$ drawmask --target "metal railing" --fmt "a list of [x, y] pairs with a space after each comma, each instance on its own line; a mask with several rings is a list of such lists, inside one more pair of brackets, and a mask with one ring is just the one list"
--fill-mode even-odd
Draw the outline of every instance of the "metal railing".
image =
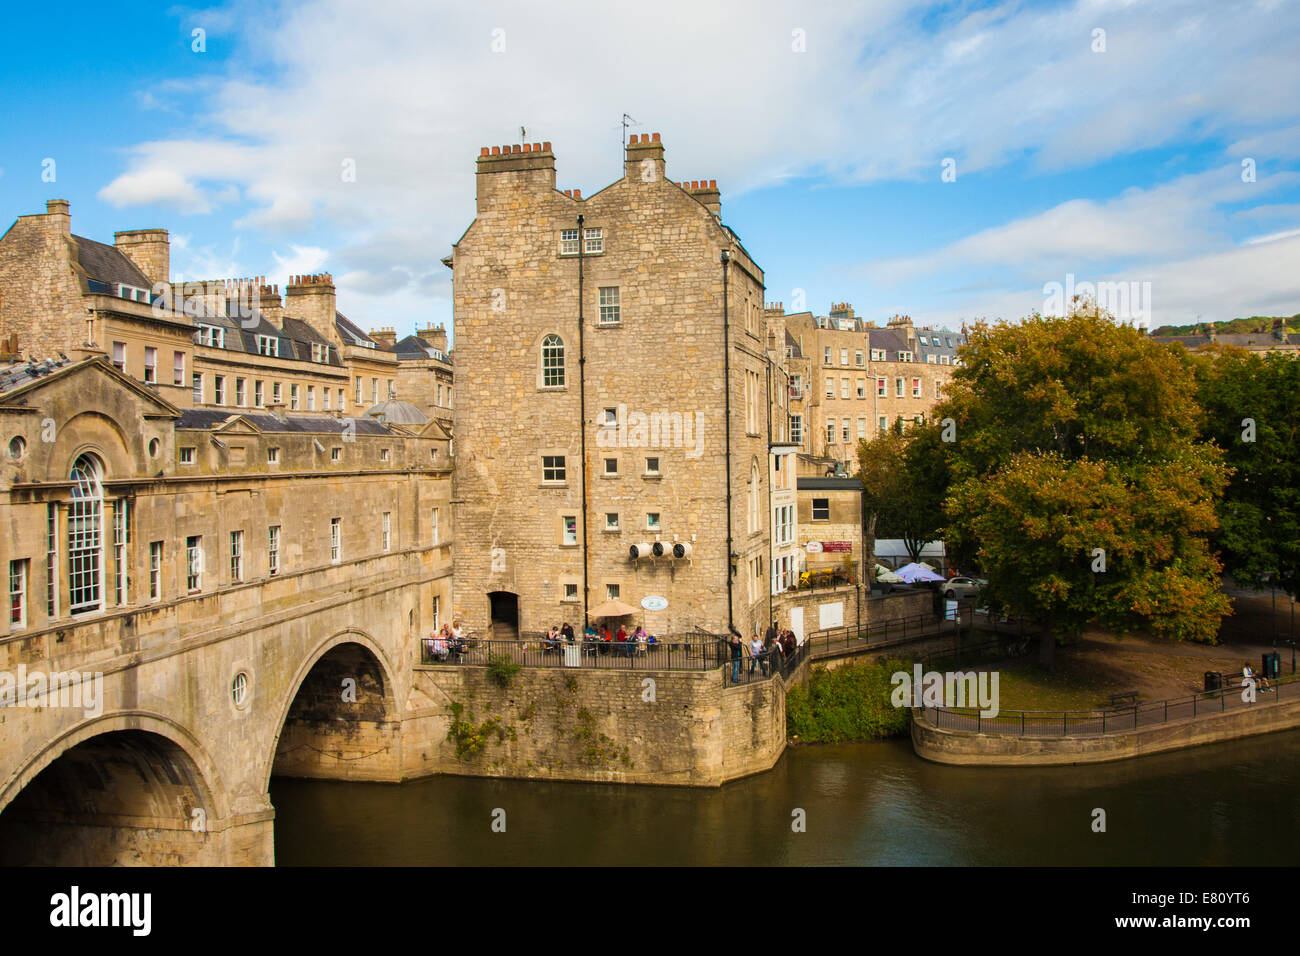
[[977, 708], [921, 707], [926, 721], [936, 728], [982, 733], [1045, 737], [1096, 735], [1125, 732], [1178, 720], [1275, 703], [1300, 697], [1300, 676], [1291, 675], [1270, 680], [1270, 689], [1265, 689], [1262, 680], [1256, 678], [1254, 703], [1243, 699], [1243, 687], [1241, 683], [1231, 685], [1226, 681], [1217, 689], [1147, 703], [1089, 710], [1061, 711], [1001, 711], [994, 717], [983, 717]]
[[804, 643], [812, 644], [814, 657], [841, 652], [866, 650], [873, 646], [920, 637], [956, 633], [972, 626], [972, 618], [968, 605], [963, 612], [961, 605], [956, 619], [950, 619], [934, 614], [924, 614], [862, 625], [850, 625], [813, 632]]
[[658, 639], [653, 642], [547, 641], [543, 638], [512, 640], [481, 639], [468, 637], [462, 641], [444, 641], [441, 648], [433, 638], [421, 640], [420, 663], [426, 665], [487, 665], [496, 659], [522, 666], [649, 670], [708, 670], [720, 666], [728, 657], [725, 643], [711, 636], [702, 635], [692, 642]]
[[742, 653], [739, 658], [733, 656], [730, 645], [722, 644], [727, 657], [723, 664], [724, 687], [753, 683], [766, 680], [778, 673], [786, 680], [811, 656], [811, 643], [806, 640], [788, 654], [775, 648], [757, 655], [753, 655], [748, 644], [741, 644]]

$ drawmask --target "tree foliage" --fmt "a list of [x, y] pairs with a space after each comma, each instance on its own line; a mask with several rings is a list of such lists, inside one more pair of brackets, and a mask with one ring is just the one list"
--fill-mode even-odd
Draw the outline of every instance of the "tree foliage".
[[936, 426], [922, 425], [906, 431], [897, 426], [871, 441], [860, 441], [858, 448], [859, 471], [864, 490], [864, 509], [872, 537], [893, 537], [903, 540], [912, 561], [918, 561], [924, 545], [938, 537], [943, 524], [943, 500], [947, 482], [946, 464], [941, 455], [934, 454], [940, 438]]
[[1122, 632], [1143, 629], [1167, 638], [1213, 641], [1229, 603], [1219, 590], [1218, 567], [1208, 539], [1217, 526], [1215, 506], [1228, 476], [1220, 451], [1197, 435], [1201, 417], [1190, 355], [1155, 342], [1090, 306], [1061, 319], [1033, 315], [1020, 324], [976, 325], [937, 417], [955, 421], [955, 440], [944, 445], [951, 482], [946, 503], [948, 539], [957, 547], [974, 550], [990, 583], [985, 593], [992, 605], [1043, 621], [1042, 661], [1050, 667], [1056, 640], [1093, 620]]
[[1264, 356], [1233, 348], [1218, 348], [1198, 357], [1199, 397], [1205, 412], [1203, 433], [1224, 451], [1227, 463], [1234, 469], [1220, 508], [1221, 527], [1214, 537], [1226, 570], [1242, 585], [1260, 587], [1266, 574], [1293, 597], [1297, 592], [1297, 570], [1300, 566], [1300, 415], [1296, 407], [1300, 399], [1300, 362], [1277, 352]]

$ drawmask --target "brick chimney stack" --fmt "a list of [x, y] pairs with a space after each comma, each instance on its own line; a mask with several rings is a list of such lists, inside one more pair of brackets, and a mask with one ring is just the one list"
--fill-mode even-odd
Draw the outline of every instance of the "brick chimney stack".
[[477, 192], [476, 211], [481, 214], [509, 201], [509, 196], [514, 190], [526, 189], [540, 193], [555, 191], [555, 158], [549, 142], [500, 146], [482, 147], [477, 162]]
[[664, 150], [659, 132], [651, 134], [632, 134], [626, 147], [625, 176], [627, 182], [634, 184], [639, 183], [662, 182], [665, 178], [665, 169]]
[[135, 264], [148, 279], [151, 284], [168, 284], [170, 280], [170, 256], [168, 231], [164, 229], [142, 229], [115, 232], [114, 236], [116, 248]]
[[445, 354], [447, 353], [448, 338], [443, 324], [441, 322], [435, 326], [431, 325], [421, 329], [417, 329], [417, 336], [429, 343], [432, 347], [437, 348]]
[[331, 343], [341, 355], [342, 341], [335, 324], [336, 314], [336, 292], [331, 273], [291, 276], [285, 291], [284, 313], [290, 317], [301, 319]]
[[715, 217], [720, 216], [720, 192], [717, 187], [716, 180], [683, 181], [681, 185], [686, 191], [705, 206]]

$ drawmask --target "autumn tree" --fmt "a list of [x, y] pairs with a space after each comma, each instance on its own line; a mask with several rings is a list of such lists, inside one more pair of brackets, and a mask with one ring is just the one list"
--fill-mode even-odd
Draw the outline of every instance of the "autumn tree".
[[1228, 475], [1220, 451], [1197, 435], [1201, 416], [1190, 357], [1116, 323], [1106, 313], [1088, 305], [1063, 318], [1032, 316], [1018, 324], [976, 325], [936, 418], [948, 427], [947, 464], [952, 477], [945, 506], [949, 540], [976, 552], [989, 582], [986, 595], [992, 605], [1041, 621], [1040, 662], [1051, 668], [1057, 640], [1093, 621], [1121, 632], [1147, 630], [1162, 637], [1213, 642], [1229, 604], [1219, 589], [1218, 566], [1208, 539], [1217, 526], [1215, 507]]
[[[919, 561], [923, 546], [938, 537], [943, 523], [943, 501], [947, 483], [946, 463], [934, 451], [940, 441], [936, 429], [928, 425], [915, 426], [905, 431], [897, 422], [894, 427], [871, 441], [860, 441], [858, 448], [859, 473], [863, 484], [864, 519], [867, 538], [874, 542], [876, 537], [897, 537], [903, 541], [912, 561]], [[874, 549], [868, 567], [874, 568]]]

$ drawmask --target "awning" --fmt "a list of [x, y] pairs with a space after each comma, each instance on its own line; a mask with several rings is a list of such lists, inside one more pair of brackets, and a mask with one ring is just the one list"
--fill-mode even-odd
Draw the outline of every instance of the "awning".
[[637, 609], [618, 600], [609, 600], [589, 610], [589, 616], [595, 618], [605, 618], [629, 616], [637, 613]]

